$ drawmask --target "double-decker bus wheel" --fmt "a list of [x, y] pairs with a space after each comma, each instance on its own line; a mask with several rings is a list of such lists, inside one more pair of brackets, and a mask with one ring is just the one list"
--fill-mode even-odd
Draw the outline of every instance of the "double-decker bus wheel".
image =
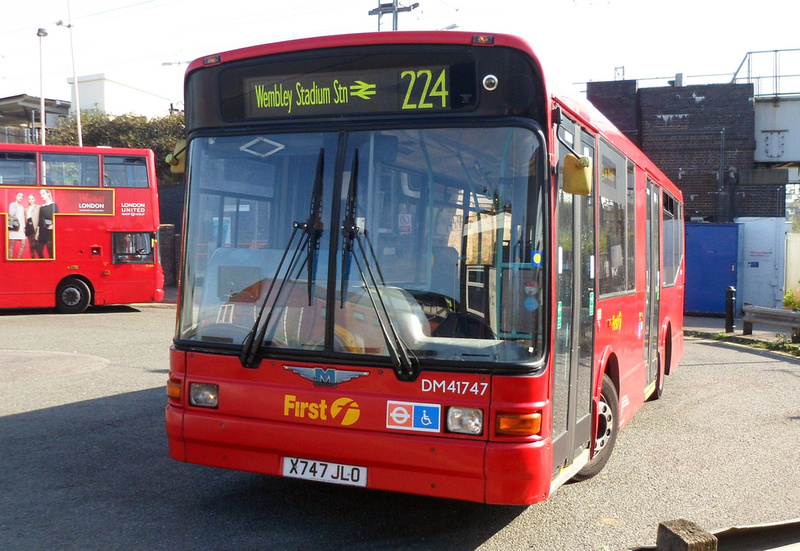
[[56, 293], [56, 307], [59, 312], [67, 314], [81, 313], [88, 307], [91, 297], [91, 293], [87, 284], [83, 281], [77, 278], [67, 278], [59, 284]]
[[618, 431], [618, 399], [615, 386], [608, 376], [604, 375], [597, 415], [597, 431], [594, 443], [594, 456], [580, 472], [573, 479], [579, 481], [591, 478], [601, 471], [611, 455], [616, 439]]

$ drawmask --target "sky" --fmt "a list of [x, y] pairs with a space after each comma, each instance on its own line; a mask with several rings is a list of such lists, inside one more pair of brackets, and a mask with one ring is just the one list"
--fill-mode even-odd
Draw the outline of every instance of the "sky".
[[[252, 45], [305, 37], [378, 30], [378, 17], [367, 14], [379, 5], [379, 0], [216, 0], [30, 0], [26, 2], [4, 2], [0, 15], [0, 97], [24, 94], [40, 97], [40, 82], [45, 97], [70, 101], [73, 61], [77, 76], [105, 74], [107, 78], [165, 97], [179, 107], [183, 104], [182, 82], [188, 61], [210, 54]], [[722, 0], [400, 0], [400, 5], [419, 4], [412, 12], [398, 14], [399, 30], [428, 30], [454, 27], [461, 31], [502, 32], [519, 35], [528, 41], [544, 65], [549, 84], [579, 92], [585, 89], [585, 82], [613, 80], [618, 77], [662, 84], [682, 72], [686, 84], [729, 81], [749, 51], [800, 48], [797, 0], [763, 0], [753, 3]], [[381, 31], [391, 33], [392, 15], [381, 17]], [[49, 34], [41, 39], [36, 34], [41, 27]], [[785, 74], [789, 68], [784, 61], [781, 69]], [[702, 75], [719, 75], [712, 78], [694, 78]], [[800, 66], [792, 73], [800, 75]]]

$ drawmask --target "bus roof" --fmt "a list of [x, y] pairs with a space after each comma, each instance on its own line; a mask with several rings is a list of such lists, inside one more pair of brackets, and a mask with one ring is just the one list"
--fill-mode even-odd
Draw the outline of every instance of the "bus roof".
[[587, 128], [595, 133], [603, 135], [611, 144], [621, 151], [638, 166], [642, 168], [666, 188], [673, 195], [682, 199], [682, 194], [675, 184], [626, 136], [601, 112], [587, 100], [578, 99], [557, 91], [551, 98], [560, 105], [575, 118], [581, 121]]
[[151, 149], [132, 148], [101, 146], [89, 146], [55, 145], [27, 144], [11, 143], [1, 143], [0, 150], [5, 151], [17, 151], [47, 153], [63, 153], [67, 154], [71, 153], [75, 154], [82, 153], [138, 155], [148, 156], [153, 154]]
[[352, 47], [383, 44], [455, 44], [491, 47], [501, 46], [514, 48], [524, 51], [541, 67], [538, 59], [529, 45], [522, 39], [513, 35], [489, 33], [479, 33], [456, 31], [394, 31], [392, 32], [378, 32], [324, 36], [264, 44], [208, 55], [192, 61], [187, 69], [186, 74], [205, 66], [255, 57], [300, 51], [342, 47]]

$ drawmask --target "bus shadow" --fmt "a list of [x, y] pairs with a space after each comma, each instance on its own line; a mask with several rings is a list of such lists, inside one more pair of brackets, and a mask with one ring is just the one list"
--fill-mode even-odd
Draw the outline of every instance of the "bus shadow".
[[[283, 529], [302, 536], [315, 543], [311, 548], [363, 550], [383, 549], [475, 549], [485, 542], [525, 511], [525, 507], [494, 506], [404, 494], [345, 487], [262, 476], [234, 484], [223, 492], [223, 497], [209, 514], [224, 514], [230, 518], [237, 518], [242, 514], [250, 517], [249, 527], [260, 532], [280, 521]], [[307, 548], [299, 544], [296, 548]]]
[[501, 507], [330, 485], [185, 464], [169, 459], [164, 424], [165, 395], [162, 387], [0, 417], [0, 428], [3, 506], [0, 510], [0, 549], [52, 549], [66, 545], [87, 550], [116, 548], [189, 550], [204, 547], [219, 549], [411, 549], [476, 548], [522, 514], [524, 507]]
[[[90, 314], [125, 313], [139, 313], [141, 310], [131, 305], [105, 305], [103, 306], [90, 306], [83, 312], [79, 314], [62, 314], [65, 315], [73, 315], [78, 316]], [[8, 317], [28, 315], [43, 315], [47, 314], [56, 315], [62, 315], [54, 308], [9, 308], [5, 309], [0, 309], [0, 317]]]

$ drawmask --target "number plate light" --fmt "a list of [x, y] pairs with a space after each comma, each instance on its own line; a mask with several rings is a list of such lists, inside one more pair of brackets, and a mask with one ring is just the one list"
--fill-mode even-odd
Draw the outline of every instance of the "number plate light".
[[218, 389], [218, 385], [201, 383], [190, 383], [190, 404], [196, 406], [210, 408], [217, 408], [219, 395]]
[[481, 435], [483, 432], [483, 410], [475, 408], [459, 407], [449, 407], [447, 410], [447, 429], [449, 432], [473, 435]]

